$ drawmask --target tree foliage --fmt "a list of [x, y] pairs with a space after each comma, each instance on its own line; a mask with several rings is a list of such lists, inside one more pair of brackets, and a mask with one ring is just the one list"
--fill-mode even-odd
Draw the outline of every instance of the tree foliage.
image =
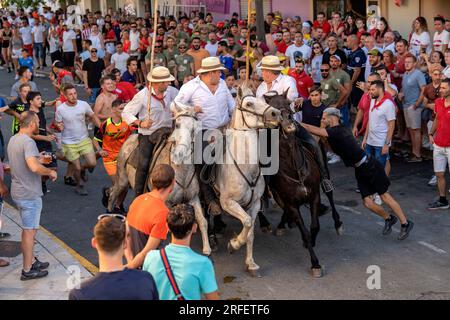
[[[18, 8], [23, 8], [25, 9], [30, 7], [32, 8], [39, 7], [39, 3], [40, 4], [44, 2], [41, 0], [0, 0], [0, 2], [4, 8], [8, 8], [10, 6], [14, 5]], [[55, 0], [53, 1], [58, 2], [61, 4], [65, 4], [67, 0]]]

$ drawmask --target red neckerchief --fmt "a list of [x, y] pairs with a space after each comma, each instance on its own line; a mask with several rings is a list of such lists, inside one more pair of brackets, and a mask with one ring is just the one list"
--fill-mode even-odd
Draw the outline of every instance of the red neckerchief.
[[375, 103], [371, 110], [371, 112], [375, 110], [376, 109], [378, 109], [383, 103], [385, 101], [388, 99], [385, 94], [382, 99], [377, 103], [375, 99]]
[[163, 108], [165, 108], [165, 102], [164, 100], [165, 96], [164, 96], [161, 98], [160, 98], [153, 93], [152, 92], [151, 96], [158, 101], [163, 105]]

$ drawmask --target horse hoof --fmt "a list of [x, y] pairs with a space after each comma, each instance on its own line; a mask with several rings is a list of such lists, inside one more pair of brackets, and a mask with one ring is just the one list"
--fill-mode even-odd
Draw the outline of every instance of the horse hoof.
[[337, 235], [341, 236], [345, 234], [344, 233], [345, 230], [342, 224], [341, 226], [336, 229]]
[[275, 233], [276, 233], [276, 236], [284, 236], [286, 231], [285, 229], [277, 229]]
[[323, 277], [323, 271], [321, 267], [317, 268], [311, 268], [311, 273], [314, 278], [319, 278]]
[[256, 270], [251, 270], [247, 268], [247, 271], [251, 277], [256, 278], [262, 278], [262, 276], [258, 269]]
[[235, 250], [231, 244], [231, 242], [229, 242], [227, 246], [228, 251], [231, 255], [232, 254], [236, 251], [237, 251], [236, 248]]
[[267, 225], [269, 226], [261, 227], [261, 229], [262, 233], [267, 234], [273, 233], [272, 232], [272, 227], [271, 225]]

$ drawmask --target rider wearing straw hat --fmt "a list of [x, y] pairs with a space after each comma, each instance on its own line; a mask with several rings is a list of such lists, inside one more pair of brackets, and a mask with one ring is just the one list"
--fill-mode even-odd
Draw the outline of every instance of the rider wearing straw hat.
[[[287, 99], [292, 102], [291, 108], [294, 112], [297, 111], [295, 107], [301, 104], [302, 100], [298, 98], [295, 80], [291, 77], [280, 73], [285, 68], [281, 64], [278, 56], [273, 56], [269, 55], [264, 57], [261, 62], [261, 66], [263, 81], [258, 88], [256, 94], [257, 97], [262, 98], [270, 91], [275, 91], [282, 96], [287, 89]], [[296, 134], [302, 143], [307, 144], [313, 152], [320, 169], [322, 180], [322, 185], [325, 191], [325, 192], [330, 191], [333, 189], [331, 181], [329, 179], [328, 171], [323, 158], [321, 150], [318, 144], [315, 140], [304, 128], [300, 126], [294, 121], [297, 127]]]
[[[169, 84], [175, 80], [168, 69], [162, 66], [153, 68], [152, 72], [149, 72], [147, 78], [149, 85], [136, 94], [130, 102], [125, 107], [122, 113], [122, 117], [129, 125], [133, 124], [138, 126], [139, 156], [138, 166], [136, 170], [135, 187], [136, 196], [143, 194], [150, 164], [152, 159], [152, 155], [155, 144], [151, 142], [150, 136], [157, 130], [164, 127], [172, 128], [172, 116], [170, 106], [179, 91]], [[151, 98], [151, 103], [149, 100], [149, 91], [150, 85], [152, 89]], [[149, 102], [151, 107], [149, 116]]]
[[[235, 107], [235, 101], [227, 87], [225, 81], [220, 78], [222, 71], [226, 69], [220, 62], [219, 58], [215, 57], [210, 57], [202, 59], [201, 68], [197, 70], [198, 77], [186, 83], [180, 89], [180, 91], [174, 101], [182, 108], [187, 108], [188, 105], [194, 106], [195, 110], [198, 114], [198, 117], [201, 122], [203, 135], [208, 130], [219, 129], [223, 129], [229, 122]], [[217, 215], [221, 213], [220, 207], [215, 200], [215, 194], [211, 186], [206, 183], [201, 183], [201, 189], [204, 199], [204, 203], [209, 204], [209, 212], [213, 215]], [[203, 156], [201, 158], [202, 164], [196, 165], [196, 169], [199, 174], [205, 163]], [[203, 149], [208, 145], [208, 141], [203, 141]]]

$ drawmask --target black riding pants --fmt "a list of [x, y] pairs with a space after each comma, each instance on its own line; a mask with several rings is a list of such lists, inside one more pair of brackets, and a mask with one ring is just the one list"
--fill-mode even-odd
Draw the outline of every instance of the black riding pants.
[[307, 148], [313, 152], [316, 161], [319, 167], [320, 172], [322, 179], [329, 179], [328, 169], [325, 163], [322, 151], [318, 143], [308, 131], [299, 124], [296, 124], [297, 129], [295, 134], [300, 140], [302, 144], [307, 144]]
[[147, 177], [150, 164], [152, 160], [152, 156], [155, 145], [150, 140], [150, 135], [145, 135], [139, 134], [138, 137], [139, 146], [138, 144], [139, 156], [139, 160], [137, 166], [135, 180], [135, 192], [137, 196], [143, 193], [146, 185]]

